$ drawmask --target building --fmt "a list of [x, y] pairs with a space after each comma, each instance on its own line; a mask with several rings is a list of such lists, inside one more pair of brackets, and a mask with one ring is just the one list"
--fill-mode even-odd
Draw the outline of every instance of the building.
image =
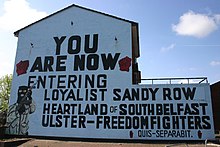
[[218, 82], [217, 82], [211, 85], [211, 93], [213, 109], [214, 123], [215, 130], [218, 131], [220, 130], [220, 107], [219, 109], [220, 103], [220, 81]]
[[25, 27], [19, 30], [14, 33], [18, 40], [17, 50], [11, 91], [10, 106], [7, 119], [8, 128], [6, 129], [7, 134], [25, 135], [34, 136], [44, 136], [98, 139], [153, 140], [202, 140], [214, 138], [214, 132], [211, 101], [210, 94], [210, 88], [208, 83], [187, 84], [140, 84], [141, 76], [138, 68], [137, 59], [140, 55], [139, 50], [139, 46], [138, 23], [75, 5], [71, 5], [47, 17]]

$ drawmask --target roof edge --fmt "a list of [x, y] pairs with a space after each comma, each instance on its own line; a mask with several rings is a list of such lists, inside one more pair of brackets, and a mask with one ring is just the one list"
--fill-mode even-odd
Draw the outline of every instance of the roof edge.
[[131, 23], [133, 25], [138, 26], [138, 23], [136, 22], [125, 19], [112, 15], [102, 12], [98, 11], [88, 8], [73, 4], [71, 5], [66, 7], [51, 14], [43, 18], [28, 25], [14, 32], [14, 36], [17, 37], [18, 37], [20, 31], [25, 29], [39, 22], [44, 20], [57, 14], [63, 11], [72, 7], [76, 7], [86, 10], [97, 13], [107, 16], [117, 19]]

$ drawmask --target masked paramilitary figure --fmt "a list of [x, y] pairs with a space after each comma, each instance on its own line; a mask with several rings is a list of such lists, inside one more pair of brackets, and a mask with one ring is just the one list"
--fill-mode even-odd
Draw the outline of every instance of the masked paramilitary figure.
[[29, 114], [33, 113], [35, 111], [36, 107], [34, 102], [31, 96], [32, 95], [32, 91], [26, 86], [19, 86], [18, 93], [17, 91], [18, 96], [17, 101], [15, 104], [9, 106], [9, 108], [7, 116], [7, 122], [6, 124], [8, 128], [6, 128], [6, 133], [9, 134], [24, 135], [28, 135], [28, 131], [29, 125], [28, 127], [29, 119]]

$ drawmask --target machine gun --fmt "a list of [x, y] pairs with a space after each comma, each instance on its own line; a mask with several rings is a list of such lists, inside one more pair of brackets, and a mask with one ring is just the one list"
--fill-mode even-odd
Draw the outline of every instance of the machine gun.
[[33, 82], [33, 85], [29, 87], [25, 95], [24, 94], [24, 98], [23, 96], [22, 98], [18, 104], [16, 108], [17, 109], [15, 110], [20, 112], [22, 108], [22, 107], [24, 104], [29, 105], [30, 105], [30, 104], [32, 100], [33, 99], [29, 99], [31, 95], [32, 91], [32, 90], [36, 85], [38, 83], [38, 79], [34, 84]]

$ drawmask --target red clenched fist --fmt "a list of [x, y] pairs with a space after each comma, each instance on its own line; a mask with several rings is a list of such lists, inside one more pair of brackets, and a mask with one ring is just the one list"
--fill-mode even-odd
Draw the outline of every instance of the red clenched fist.
[[16, 64], [16, 71], [18, 75], [18, 76], [23, 74], [27, 73], [27, 70], [29, 66], [29, 60], [22, 61], [22, 59], [20, 62]]
[[121, 71], [127, 71], [128, 72], [131, 65], [131, 58], [130, 58], [127, 56], [119, 60], [119, 66]]

